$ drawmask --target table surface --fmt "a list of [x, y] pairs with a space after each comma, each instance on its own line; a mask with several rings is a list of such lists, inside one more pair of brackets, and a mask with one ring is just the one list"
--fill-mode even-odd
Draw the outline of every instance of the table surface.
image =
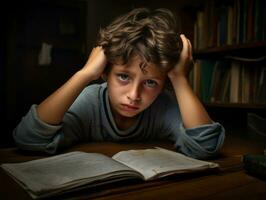
[[[170, 176], [162, 179], [146, 182], [138, 180], [123, 181], [106, 185], [94, 187], [58, 197], [54, 199], [179, 199], [185, 200], [190, 199], [249, 199], [265, 199], [266, 195], [266, 182], [256, 177], [250, 175], [243, 169], [242, 156], [246, 154], [263, 154], [263, 150], [266, 149], [266, 142], [264, 137], [262, 140], [246, 134], [239, 133], [237, 134], [228, 134], [220, 154], [216, 159], [210, 160], [220, 164], [220, 170], [217, 172], [209, 172]], [[167, 142], [133, 143], [113, 143], [104, 142], [100, 143], [93, 143], [81, 144], [74, 146], [65, 152], [79, 150], [87, 152], [98, 152], [110, 156], [122, 150], [151, 148], [155, 146], [159, 146], [167, 149], [174, 150], [173, 145]], [[31, 199], [29, 195], [10, 177], [0, 168], [0, 199]], [[46, 154], [21, 151], [15, 148], [0, 149], [0, 163], [21, 162], [46, 157]]]

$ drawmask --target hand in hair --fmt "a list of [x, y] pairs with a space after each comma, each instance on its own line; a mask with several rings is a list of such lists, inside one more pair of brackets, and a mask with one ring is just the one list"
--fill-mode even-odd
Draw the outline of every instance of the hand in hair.
[[94, 48], [93, 49], [85, 65], [82, 69], [81, 71], [87, 75], [90, 80], [94, 80], [98, 79], [102, 75], [104, 70], [107, 63], [107, 60], [103, 50], [102, 47], [98, 46]]
[[180, 37], [182, 41], [183, 45], [183, 48], [180, 54], [179, 60], [178, 62], [173, 69], [168, 72], [168, 75], [170, 79], [176, 78], [182, 76], [184, 77], [188, 77], [190, 71], [193, 64], [192, 50], [192, 46], [189, 40], [185, 35], [181, 34]]

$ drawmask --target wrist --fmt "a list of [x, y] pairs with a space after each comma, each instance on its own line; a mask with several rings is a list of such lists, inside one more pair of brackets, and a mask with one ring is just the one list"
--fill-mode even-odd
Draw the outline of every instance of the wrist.
[[190, 84], [189, 81], [186, 76], [182, 75], [178, 76], [177, 76], [170, 78], [172, 84], [175, 91], [176, 92], [183, 91], [185, 89], [190, 88]]
[[94, 80], [93, 76], [87, 73], [83, 70], [82, 69], [80, 70], [74, 74], [74, 78], [75, 77], [79, 80], [85, 85], [89, 84], [90, 82]]
[[172, 84], [174, 85], [179, 84], [177, 85], [181, 84], [181, 85], [189, 83], [188, 80], [187, 76], [183, 73], [174, 73], [176, 74], [172, 74], [168, 76]]

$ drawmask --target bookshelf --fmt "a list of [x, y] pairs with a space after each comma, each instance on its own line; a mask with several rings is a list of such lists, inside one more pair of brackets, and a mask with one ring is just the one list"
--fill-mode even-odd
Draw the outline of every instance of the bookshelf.
[[251, 58], [257, 57], [261, 56], [261, 57], [265, 56], [266, 48], [266, 41], [260, 41], [258, 42], [253, 42], [244, 44], [226, 45], [218, 47], [206, 48], [207, 49], [196, 50], [194, 54], [194, 59], [207, 59], [205, 58], [212, 59], [218, 59], [227, 55], [246, 55]]
[[[193, 41], [195, 65], [190, 78], [194, 90], [211, 113], [226, 117], [232, 115], [227, 119], [235, 121], [236, 117], [246, 120], [247, 113], [252, 112], [259, 114], [265, 117], [266, 103], [266, 2], [261, 0], [229, 0], [225, 1], [205, 0], [202, 4], [195, 8], [196, 12], [195, 16]], [[218, 115], [217, 118], [222, 118]]]

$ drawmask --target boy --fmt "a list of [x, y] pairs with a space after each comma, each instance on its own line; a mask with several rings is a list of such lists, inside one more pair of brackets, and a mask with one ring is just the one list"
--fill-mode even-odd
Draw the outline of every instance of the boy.
[[[81, 141], [142, 141], [168, 139], [174, 142], [177, 150], [192, 157], [204, 159], [215, 155], [221, 147], [224, 140], [224, 128], [218, 123], [212, 121], [201, 103], [192, 90], [187, 79], [192, 60], [192, 48], [189, 40], [183, 35], [178, 35], [175, 19], [172, 13], [165, 9], [158, 9], [153, 11], [143, 8], [138, 8], [118, 18], [107, 27], [100, 31], [100, 38], [97, 46], [93, 49], [85, 66], [75, 74], [60, 88], [40, 104], [32, 106], [27, 114], [14, 130], [14, 138], [19, 147], [30, 150], [44, 151], [50, 153], [54, 153], [60, 148], [68, 146]], [[169, 78], [175, 93], [175, 98], [163, 90], [165, 83]], [[102, 76], [106, 81], [102, 84], [95, 84], [87, 85]]]

